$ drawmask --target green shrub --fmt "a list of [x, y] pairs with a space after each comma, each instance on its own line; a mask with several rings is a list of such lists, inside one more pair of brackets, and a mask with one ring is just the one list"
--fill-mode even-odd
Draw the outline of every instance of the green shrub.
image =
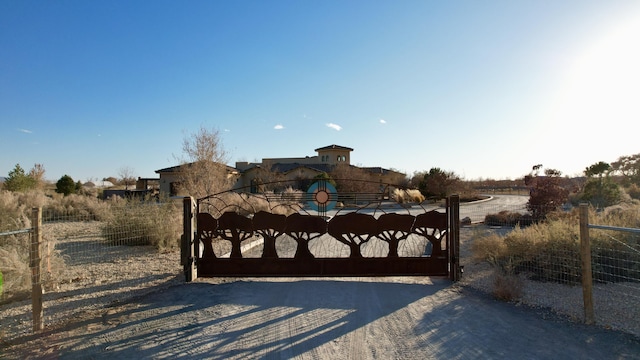
[[64, 194], [66, 196], [68, 195], [76, 192], [77, 188], [75, 181], [69, 176], [68, 175], [64, 175], [57, 181], [56, 186], [56, 192]]
[[6, 190], [18, 192], [32, 190], [37, 186], [37, 180], [29, 176], [19, 164], [16, 164], [13, 170], [8, 173], [8, 176], [3, 185]]

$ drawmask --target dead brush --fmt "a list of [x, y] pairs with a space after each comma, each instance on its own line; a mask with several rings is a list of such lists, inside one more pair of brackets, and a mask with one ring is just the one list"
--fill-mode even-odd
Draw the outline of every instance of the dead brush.
[[[31, 290], [31, 273], [29, 256], [31, 239], [30, 233], [0, 236], [0, 270], [3, 275], [3, 290], [0, 296], [0, 302], [11, 301], [28, 297]], [[27, 229], [31, 228], [31, 212], [33, 207], [40, 207], [45, 205], [49, 202], [42, 192], [36, 191], [21, 193], [2, 191], [0, 195], [0, 232]], [[44, 231], [40, 248], [40, 258], [41, 276], [40, 280], [46, 290], [51, 289], [64, 271], [65, 266], [64, 261], [55, 247], [55, 236]]]
[[149, 245], [161, 250], [175, 248], [179, 245], [180, 234], [182, 233], [182, 210], [180, 204], [169, 200], [157, 202], [152, 200], [142, 201], [134, 199], [129, 200], [115, 199], [110, 202], [109, 212], [101, 226], [101, 233], [108, 245], [127, 245], [140, 246]]
[[391, 195], [392, 199], [400, 204], [407, 203], [421, 203], [426, 199], [419, 190], [413, 189], [399, 189], [395, 188]]
[[[504, 276], [512, 274], [537, 281], [545, 281], [573, 285], [581, 283], [580, 236], [579, 217], [575, 209], [570, 212], [550, 213], [546, 220], [531, 225], [525, 228], [516, 228], [502, 236], [489, 233], [476, 236], [471, 246], [472, 256], [477, 261], [485, 261], [494, 266], [498, 273], [496, 277], [501, 284], [505, 282]], [[640, 252], [629, 250], [637, 248], [638, 243], [637, 236], [622, 234], [611, 235], [603, 230], [591, 229], [590, 234], [592, 246], [592, 265], [595, 270], [595, 278], [600, 281], [613, 282], [639, 279]], [[613, 207], [600, 212], [590, 209], [589, 223], [596, 224], [632, 228], [638, 228], [640, 215], [640, 207], [629, 205]]]
[[494, 272], [493, 286], [492, 293], [495, 298], [500, 300], [509, 302], [518, 300], [522, 297], [524, 285], [523, 280], [512, 272], [506, 271], [496, 268]]

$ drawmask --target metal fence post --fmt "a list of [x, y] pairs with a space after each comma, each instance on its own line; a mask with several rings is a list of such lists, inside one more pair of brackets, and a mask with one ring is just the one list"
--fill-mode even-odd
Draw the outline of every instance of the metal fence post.
[[449, 242], [448, 246], [449, 250], [450, 272], [450, 279], [455, 282], [459, 281], [461, 276], [459, 240], [459, 201], [460, 203], [459, 195], [452, 195], [447, 200], [447, 209], [449, 216], [449, 226], [448, 235]]
[[41, 271], [40, 267], [41, 263], [40, 252], [40, 245], [42, 241], [41, 226], [42, 228], [42, 217], [41, 208], [33, 208], [31, 217], [32, 227], [30, 242], [30, 264], [31, 272], [32, 294], [32, 309], [33, 331], [39, 331], [43, 329], [43, 295], [41, 279]]
[[593, 288], [590, 241], [589, 234], [589, 205], [584, 203], [579, 205], [580, 221], [580, 249], [582, 270], [581, 274], [582, 280], [584, 311], [584, 320], [586, 324], [593, 324], [594, 322]]
[[181, 246], [181, 263], [184, 268], [185, 278], [186, 282], [190, 282], [197, 278], [196, 257], [195, 246], [198, 245], [194, 243], [194, 235], [193, 228], [194, 230], [193, 197], [183, 197], [183, 232]]

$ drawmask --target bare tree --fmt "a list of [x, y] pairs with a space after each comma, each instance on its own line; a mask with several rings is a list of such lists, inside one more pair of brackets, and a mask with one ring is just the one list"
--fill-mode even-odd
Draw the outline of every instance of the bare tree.
[[41, 164], [36, 163], [33, 167], [29, 172], [28, 176], [35, 180], [35, 184], [36, 188], [41, 189], [44, 185], [44, 178], [45, 170], [43, 165]]
[[201, 126], [199, 130], [195, 133], [187, 135], [183, 140], [182, 148], [183, 154], [179, 159], [181, 163], [180, 178], [180, 189], [193, 197], [198, 198], [224, 191], [230, 189], [235, 179], [235, 175], [230, 172], [226, 164], [228, 160], [228, 156], [223, 146], [219, 131], [215, 129], [209, 129]]
[[285, 176], [281, 173], [272, 169], [272, 165], [269, 161], [265, 161], [262, 165], [256, 168], [255, 172], [255, 176], [253, 180], [253, 184], [257, 192], [276, 191], [280, 191], [287, 186], [291, 186], [291, 184], [284, 184], [278, 182], [285, 180]]
[[124, 184], [125, 185], [125, 189], [128, 190], [129, 185], [134, 185], [136, 182], [134, 171], [131, 167], [126, 166], [122, 166], [118, 171], [118, 175], [120, 176], [120, 182]]
[[330, 174], [331, 178], [335, 181], [337, 190], [340, 193], [375, 193], [380, 192], [380, 183], [375, 181], [376, 180], [371, 173], [363, 169], [347, 164], [342, 163], [333, 168]]

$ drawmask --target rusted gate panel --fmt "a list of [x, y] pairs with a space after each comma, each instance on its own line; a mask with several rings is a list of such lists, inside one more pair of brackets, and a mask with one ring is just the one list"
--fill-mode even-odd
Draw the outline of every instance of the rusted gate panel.
[[[197, 213], [197, 228], [194, 244], [194, 254], [198, 277], [239, 276], [372, 276], [417, 275], [448, 276], [456, 281], [457, 255], [451, 252], [456, 250], [455, 224], [451, 224], [457, 214], [457, 210], [442, 213], [434, 210], [415, 215], [410, 214], [386, 213], [377, 216], [356, 211], [338, 214], [327, 221], [325, 216], [312, 215], [296, 212], [289, 215], [277, 214], [261, 210], [253, 214], [243, 214], [236, 209], [220, 213], [217, 218], [208, 213]], [[398, 254], [398, 247], [410, 237], [425, 239], [424, 244], [431, 249], [428, 255], [406, 256]], [[348, 251], [348, 255], [338, 257], [314, 256], [309, 248], [310, 242], [321, 240], [331, 246], [341, 246]], [[285, 237], [295, 242], [293, 257], [279, 257], [276, 244]], [[243, 256], [242, 246], [254, 241], [257, 235], [262, 240], [260, 256], [248, 257]], [[386, 252], [363, 256], [362, 249], [374, 242], [385, 245]], [[213, 244], [228, 243], [229, 251], [225, 254], [215, 253]], [[448, 208], [457, 207], [457, 202], [448, 202]]]
[[302, 261], [288, 258], [278, 259], [251, 258], [235, 259], [230, 258], [198, 261], [198, 277], [252, 276], [298, 276], [302, 277], [319, 276], [389, 276], [412, 275], [449, 276], [447, 268], [448, 264], [446, 257], [437, 259], [411, 258], [363, 258], [359, 259], [345, 258], [319, 258]]

